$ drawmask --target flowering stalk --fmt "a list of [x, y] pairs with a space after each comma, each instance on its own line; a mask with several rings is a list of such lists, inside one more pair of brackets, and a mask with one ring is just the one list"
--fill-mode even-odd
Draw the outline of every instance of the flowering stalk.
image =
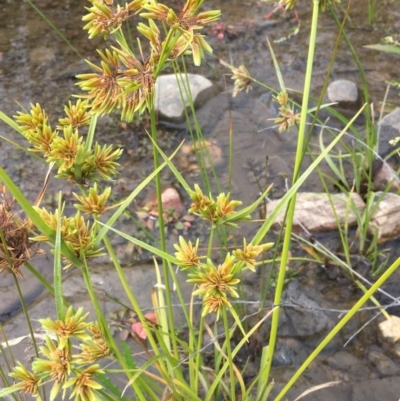
[[[297, 181], [299, 174], [304, 151], [304, 142], [311, 82], [317, 30], [320, 0], [313, 0], [313, 9], [308, 56], [304, 87], [300, 121], [294, 170], [293, 175], [293, 185]], [[277, 283], [274, 298], [274, 305], [280, 305], [281, 301], [289, 253], [294, 213], [296, 201], [296, 191], [293, 196], [289, 201], [282, 254]], [[265, 400], [267, 396], [265, 392], [266, 385], [269, 381], [269, 375], [274, 354], [278, 328], [280, 308], [279, 307], [273, 310], [270, 338], [267, 355], [267, 366], [260, 366], [260, 377], [258, 382], [257, 399], [261, 400]]]

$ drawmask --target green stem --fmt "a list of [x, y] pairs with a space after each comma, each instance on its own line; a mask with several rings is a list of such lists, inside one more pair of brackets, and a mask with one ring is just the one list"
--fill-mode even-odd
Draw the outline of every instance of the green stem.
[[[119, 279], [126, 294], [131, 304], [134, 311], [138, 316], [144, 327], [148, 329], [146, 318], [144, 316], [140, 306], [136, 298], [132, 292], [129, 284], [127, 280], [124, 272], [120, 264], [113, 248], [107, 236], [104, 236], [103, 240], [106, 247], [108, 253], [112, 261], [118, 275]], [[158, 347], [153, 337], [149, 332], [151, 331], [148, 330], [148, 340], [156, 355], [158, 355]]]
[[204, 319], [203, 315], [202, 314], [200, 319], [199, 326], [199, 331], [197, 344], [196, 359], [195, 365], [196, 369], [195, 375], [196, 379], [195, 384], [194, 382], [195, 388], [195, 394], [198, 395], [198, 379], [199, 373], [201, 366], [202, 357], [201, 356], [201, 348], [203, 343], [202, 338], [203, 337]]
[[[110, 330], [106, 320], [99, 304], [98, 299], [93, 289], [91, 281], [89, 271], [86, 265], [85, 268], [81, 269], [85, 284], [92, 303], [96, 312], [97, 317], [100, 325], [102, 329], [107, 342], [124, 370], [129, 380], [133, 377], [129, 367], [125, 361], [118, 347]], [[142, 401], [147, 401], [142, 391], [139, 383], [143, 380], [137, 380], [133, 381], [132, 386], [138, 398]]]
[[211, 258], [212, 251], [213, 245], [214, 236], [215, 232], [215, 227], [216, 226], [212, 225], [209, 237], [208, 249], [207, 254], [207, 258]]
[[[39, 353], [37, 345], [32, 326], [27, 307], [20, 288], [18, 280], [14, 273], [12, 273], [18, 293], [25, 318], [28, 326], [29, 332], [31, 337], [35, 352], [37, 358], [39, 358]], [[46, 391], [44, 386], [42, 387], [43, 395], [44, 399], [46, 399]]]
[[[164, 281], [166, 297], [166, 301], [168, 312], [168, 324], [171, 330], [171, 335], [173, 351], [174, 356], [179, 360], [179, 356], [176, 338], [174, 328], [174, 314], [172, 305], [171, 294], [170, 275], [167, 261], [163, 257], [162, 261], [163, 265]], [[162, 192], [160, 174], [157, 174], [155, 178], [156, 182], [156, 189], [158, 209], [158, 216], [160, 239], [161, 250], [166, 253], [165, 227], [164, 223], [162, 199], [161, 198]], [[154, 106], [150, 108], [151, 131], [153, 143], [158, 144], [156, 123]], [[154, 167], [155, 171], [160, 165], [158, 147], [153, 146], [154, 160]]]
[[[303, 158], [307, 113], [309, 100], [316, 38], [318, 20], [319, 6], [319, 0], [313, 0], [313, 10], [310, 37], [310, 41], [304, 87], [300, 122], [293, 179], [293, 184], [297, 181], [300, 172], [301, 162]], [[286, 225], [282, 254], [274, 300], [274, 305], [279, 305], [281, 301], [289, 252], [294, 213], [296, 201], [296, 192], [291, 199], [288, 206]], [[280, 308], [274, 309], [272, 318], [270, 338], [269, 342], [266, 367], [260, 366], [261, 371], [260, 378], [258, 385], [257, 399], [264, 400], [265, 384], [268, 383], [277, 337]]]
[[230, 338], [230, 332], [227, 312], [225, 307], [222, 311], [222, 312], [224, 327], [225, 336], [226, 340], [225, 341], [228, 359], [230, 361], [229, 365], [230, 385], [230, 393], [231, 391], [230, 399], [231, 401], [235, 401], [236, 400], [235, 391], [235, 378], [233, 366], [233, 362], [231, 345]]

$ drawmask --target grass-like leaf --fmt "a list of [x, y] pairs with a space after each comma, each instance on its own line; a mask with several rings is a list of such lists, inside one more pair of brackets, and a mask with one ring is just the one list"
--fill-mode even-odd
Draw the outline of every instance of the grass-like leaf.
[[388, 44], [377, 44], [373, 45], [368, 45], [364, 46], [364, 47], [377, 50], [395, 54], [400, 55], [400, 47], [394, 45]]

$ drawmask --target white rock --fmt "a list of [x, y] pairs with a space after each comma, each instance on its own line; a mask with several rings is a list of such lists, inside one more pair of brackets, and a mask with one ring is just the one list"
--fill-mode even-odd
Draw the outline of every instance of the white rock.
[[[359, 195], [355, 193], [351, 193], [351, 199], [345, 194], [335, 194], [331, 196], [335, 212], [333, 210], [329, 199], [326, 193], [298, 193], [297, 195], [295, 212], [293, 225], [295, 229], [302, 226], [310, 232], [314, 232], [334, 230], [338, 228], [338, 222], [341, 227], [346, 223], [350, 226], [354, 226], [357, 223], [355, 209], [357, 209], [358, 213], [362, 213], [365, 208], [365, 204]], [[286, 210], [282, 210], [277, 217], [273, 225], [274, 229], [278, 227], [282, 224]], [[275, 200], [267, 204], [267, 217], [270, 215], [280, 201], [281, 200]]]
[[[179, 81], [177, 81], [175, 74], [171, 74], [161, 76], [157, 79], [155, 89], [155, 106], [160, 118], [175, 122], [182, 122], [185, 118], [185, 109], [189, 109], [190, 102], [189, 101], [184, 88], [184, 83], [186, 86], [186, 76], [182, 74], [177, 76]], [[203, 76], [194, 74], [187, 74], [187, 78], [189, 82], [191, 97], [196, 108], [201, 107], [205, 102], [211, 98], [214, 93], [214, 90], [212, 82]], [[183, 94], [184, 100], [184, 104], [182, 103], [178, 82]]]
[[375, 200], [379, 203], [370, 224], [368, 230], [371, 235], [378, 235], [378, 243], [382, 243], [391, 239], [395, 238], [400, 235], [400, 196], [392, 193], [383, 194], [382, 192], [375, 192]]
[[390, 343], [395, 343], [400, 340], [400, 317], [394, 316], [390, 316], [390, 319], [387, 319], [380, 323], [379, 324], [380, 333], [385, 340]]

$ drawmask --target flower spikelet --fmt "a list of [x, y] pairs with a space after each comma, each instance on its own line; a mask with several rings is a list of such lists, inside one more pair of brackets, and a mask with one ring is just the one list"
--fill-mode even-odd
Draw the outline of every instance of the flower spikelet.
[[90, 340], [90, 336], [86, 333], [86, 329], [89, 323], [84, 322], [89, 314], [89, 313], [83, 315], [83, 307], [80, 308], [75, 312], [73, 308], [69, 307], [66, 313], [64, 320], [57, 320], [55, 321], [49, 318], [44, 319], [40, 319], [39, 321], [46, 331], [56, 334], [59, 338], [59, 343], [58, 348], [63, 350], [67, 343], [70, 338], [77, 338], [83, 341]]
[[193, 37], [192, 41], [189, 46], [191, 49], [193, 56], [194, 63], [197, 67], [201, 65], [201, 61], [204, 57], [204, 51], [205, 51], [211, 54], [213, 52], [211, 47], [208, 43], [204, 38], [204, 35], [198, 34], [194, 34]]
[[179, 261], [179, 266], [183, 269], [190, 268], [195, 266], [199, 264], [201, 258], [197, 254], [198, 250], [199, 240], [198, 238], [196, 242], [194, 246], [193, 246], [191, 241], [186, 242], [181, 235], [179, 238], [179, 245], [175, 244], [173, 245], [177, 251], [175, 254], [176, 257]]
[[209, 207], [215, 204], [214, 200], [204, 195], [200, 187], [196, 184], [195, 184], [194, 188], [195, 190], [190, 192], [190, 196], [193, 202], [189, 210], [189, 212], [196, 214], [206, 211]]
[[[63, 216], [61, 222], [61, 237], [74, 252], [78, 258], [80, 257], [82, 252], [84, 252], [86, 258], [101, 256], [101, 249], [96, 248], [95, 239], [95, 232], [92, 228], [90, 222], [86, 222], [83, 216], [82, 217], [79, 210], [74, 217], [66, 218], [68, 217]], [[35, 209], [45, 223], [55, 232], [57, 228], [58, 218], [58, 211], [56, 210], [54, 214], [49, 212], [43, 208], [35, 208]], [[39, 235], [31, 239], [34, 241], [49, 241], [46, 235]], [[65, 269], [71, 267], [71, 264], [66, 264]]]
[[126, 54], [122, 51], [118, 51], [121, 62], [126, 66], [127, 70], [123, 71], [117, 81], [118, 85], [123, 89], [122, 119], [129, 122], [133, 119], [135, 112], [143, 113], [146, 108], [150, 108], [153, 103], [155, 86], [153, 58], [141, 61], [131, 54]]
[[219, 295], [214, 295], [210, 294], [212, 295], [206, 295], [203, 300], [203, 306], [202, 315], [203, 317], [210, 313], [215, 312], [216, 314], [216, 319], [218, 320], [220, 316], [220, 314], [223, 308], [231, 308], [232, 306], [226, 297], [227, 296]]
[[123, 90], [117, 83], [117, 79], [120, 74], [120, 62], [116, 52], [107, 49], [103, 52], [98, 49], [98, 53], [102, 59], [100, 67], [88, 61], [85, 62], [97, 72], [77, 75], [77, 78], [81, 80], [77, 84], [80, 88], [89, 93], [86, 95], [81, 95], [80, 98], [86, 98], [91, 102], [92, 112], [102, 115], [109, 113], [115, 108], [120, 108], [124, 99], [122, 99]]
[[55, 399], [61, 387], [66, 381], [71, 372], [72, 356], [68, 347], [58, 348], [53, 340], [51, 340], [47, 335], [45, 340], [46, 346], [40, 347], [41, 352], [46, 359], [37, 358], [32, 364], [32, 368], [35, 373], [44, 373], [51, 378], [54, 382], [50, 396], [51, 401]]
[[61, 173], [66, 170], [71, 168], [74, 164], [76, 160], [77, 155], [79, 151], [83, 146], [83, 138], [79, 136], [78, 130], [74, 130], [72, 126], [68, 126], [64, 128], [64, 136], [55, 138], [51, 145], [51, 151], [48, 157], [48, 161], [53, 161], [58, 162], [58, 173]]
[[105, 205], [109, 196], [111, 192], [111, 187], [107, 187], [104, 192], [99, 194], [97, 184], [96, 182], [93, 187], [89, 189], [89, 196], [83, 196], [73, 193], [74, 197], [82, 204], [74, 204], [75, 208], [88, 214], [101, 215], [108, 209]]
[[31, 104], [31, 114], [19, 112], [14, 118], [20, 127], [22, 133], [25, 137], [33, 146], [32, 151], [44, 153], [42, 154], [47, 157], [51, 150], [51, 145], [57, 136], [57, 132], [52, 130], [50, 126], [47, 114], [38, 103], [35, 105]]
[[202, 265], [204, 271], [189, 274], [190, 279], [187, 281], [199, 285], [199, 290], [194, 291], [193, 295], [213, 295], [219, 297], [229, 295], [236, 298], [239, 297], [235, 287], [240, 281], [239, 279], [235, 278], [234, 270], [235, 262], [235, 258], [229, 254], [227, 254], [224, 263], [218, 266], [218, 269], [209, 259], [206, 265]]
[[81, 345], [82, 353], [76, 356], [83, 363], [92, 363], [99, 359], [106, 357], [111, 355], [111, 351], [97, 323], [90, 323], [86, 329], [91, 333], [91, 339], [86, 341]]
[[70, 125], [74, 128], [78, 128], [85, 125], [89, 124], [91, 119], [91, 115], [88, 109], [90, 106], [87, 100], [83, 101], [79, 98], [75, 104], [69, 101], [69, 105], [64, 107], [64, 110], [67, 117], [59, 119], [59, 126], [56, 127], [61, 130], [65, 127]]
[[113, 1], [105, 0], [89, 0], [93, 6], [85, 9], [90, 12], [81, 19], [85, 21], [89, 22], [82, 28], [89, 31], [89, 40], [98, 35], [102, 35], [106, 38], [114, 31], [121, 27], [122, 23], [131, 15], [129, 11], [136, 11], [140, 9], [145, 0], [135, 0], [122, 7], [120, 5], [114, 6]]
[[221, 193], [217, 198], [216, 205], [216, 215], [217, 219], [225, 217], [234, 213], [235, 209], [243, 203], [240, 201], [230, 201], [230, 196], [229, 192], [228, 194]]
[[82, 371], [79, 372], [76, 377], [71, 378], [64, 384], [63, 388], [67, 388], [72, 386], [72, 390], [70, 398], [75, 397], [75, 401], [96, 401], [99, 399], [94, 390], [99, 390], [103, 387], [93, 379], [93, 376], [100, 374], [104, 374], [104, 372], [99, 365], [95, 364]]
[[18, 361], [18, 366], [14, 367], [13, 371], [9, 375], [13, 378], [19, 380], [19, 383], [16, 385], [23, 393], [30, 394], [33, 396], [38, 396], [38, 388], [41, 382], [40, 378], [31, 372], [30, 372]]
[[100, 175], [104, 180], [109, 180], [117, 173], [116, 168], [120, 165], [115, 161], [119, 159], [123, 151], [122, 149], [117, 149], [113, 150], [113, 148], [110, 144], [109, 146], [105, 145], [102, 147], [97, 143], [95, 143], [93, 155], [87, 162], [90, 166], [92, 166], [94, 171]]
[[159, 29], [154, 21], [150, 19], [149, 21], [149, 25], [147, 25], [141, 22], [138, 24], [137, 29], [140, 33], [148, 39], [152, 48], [153, 54], [155, 56], [159, 55], [162, 51], [162, 47], [160, 37], [160, 31]]
[[238, 249], [233, 251], [233, 255], [239, 260], [245, 262], [246, 265], [250, 270], [255, 271], [255, 262], [256, 264], [255, 258], [273, 246], [273, 243], [268, 243], [261, 245], [254, 246], [250, 244], [248, 246], [246, 240], [247, 239], [243, 239], [243, 249]]

